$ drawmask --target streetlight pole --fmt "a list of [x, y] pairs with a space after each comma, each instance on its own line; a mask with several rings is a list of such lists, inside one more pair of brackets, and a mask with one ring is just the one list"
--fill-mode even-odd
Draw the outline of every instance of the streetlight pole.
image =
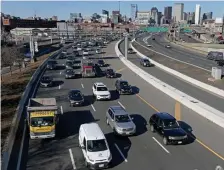
[[125, 57], [127, 60], [127, 56], [128, 52], [127, 53], [128, 49], [128, 35], [125, 35]]

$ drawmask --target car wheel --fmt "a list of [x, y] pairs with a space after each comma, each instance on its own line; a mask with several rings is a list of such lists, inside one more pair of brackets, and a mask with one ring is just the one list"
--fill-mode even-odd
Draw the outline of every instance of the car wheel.
[[165, 137], [163, 137], [163, 141], [164, 145], [168, 145], [168, 139]]
[[107, 125], [109, 125], [109, 121], [107, 117], [106, 120]]
[[155, 132], [154, 127], [153, 125], [150, 125], [150, 128], [151, 132]]

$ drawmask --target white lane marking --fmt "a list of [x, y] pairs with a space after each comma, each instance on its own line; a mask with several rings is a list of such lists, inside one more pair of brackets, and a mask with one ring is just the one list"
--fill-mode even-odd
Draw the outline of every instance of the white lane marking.
[[136, 41], [135, 42], [144, 48], [150, 51], [152, 51], [158, 54], [162, 55], [166, 57], [180, 62], [185, 64], [193, 66], [197, 68], [199, 68], [208, 72], [211, 72], [211, 70], [206, 69], [196, 65], [185, 62], [181, 60], [179, 60], [177, 59], [164, 54], [156, 51], [148, 48]]
[[59, 89], [61, 89], [61, 86], [59, 84]]
[[63, 115], [63, 108], [64, 107], [60, 106], [61, 112]]
[[95, 108], [92, 103], [91, 106], [92, 107], [95, 112], [96, 110]]
[[84, 88], [84, 85], [81, 83], [82, 88]]
[[159, 144], [160, 147], [168, 153], [170, 153], [158, 140], [154, 137], [152, 137], [154, 141], [158, 144]]
[[124, 160], [125, 162], [129, 162], [128, 161], [123, 154], [119, 148], [116, 143], [114, 144], [116, 148]]
[[62, 72], [59, 73], [62, 74]]
[[71, 149], [69, 149], [69, 152], [72, 164], [74, 170], [76, 170], [76, 167], [74, 159], [73, 154]]
[[118, 101], [118, 104], [124, 109], [126, 109], [122, 103]]

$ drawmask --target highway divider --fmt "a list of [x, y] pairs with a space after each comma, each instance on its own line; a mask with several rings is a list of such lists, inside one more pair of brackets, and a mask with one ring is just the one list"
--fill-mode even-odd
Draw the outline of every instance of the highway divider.
[[[224, 97], [224, 90], [220, 89], [215, 87], [202, 82], [190, 77], [183, 74], [177, 71], [167, 67], [151, 59], [138, 51], [130, 43], [130, 47], [142, 58], [146, 58], [149, 59], [151, 63], [155, 65], [161, 69], [173, 75], [178, 77], [183, 80], [188, 82], [189, 83], [199, 87], [215, 94], [219, 96]], [[146, 47], [142, 45], [134, 39], [133, 41], [134, 41], [141, 46], [146, 48]], [[152, 50], [151, 50], [147, 48], [147, 49], [156, 53], [157, 53], [156, 51]]]
[[[9, 134], [5, 142], [2, 153], [2, 170], [10, 170], [13, 163], [14, 164], [18, 164], [19, 156], [20, 152], [20, 147], [23, 146], [22, 139], [23, 134], [26, 126], [25, 120], [26, 116], [26, 108], [29, 98], [35, 96], [39, 81], [41, 77], [45, 71], [47, 63], [48, 60], [51, 59], [55, 58], [57, 55], [61, 53], [64, 48], [68, 48], [72, 46], [71, 45], [67, 45], [69, 46], [64, 47], [53, 54], [46, 59], [45, 60], [38, 68], [35, 72], [31, 78], [24, 91], [21, 97], [21, 99], [17, 108], [16, 113], [12, 121], [11, 127], [9, 133]], [[13, 165], [16, 166], [18, 165]]]
[[190, 109], [194, 111], [212, 122], [224, 128], [224, 113], [215, 109], [196, 99], [188, 95], [169, 85], [154, 77], [137, 66], [131, 62], [126, 59], [119, 49], [119, 44], [124, 40], [120, 40], [120, 41], [116, 43], [115, 48], [116, 55], [118, 56], [123, 63], [144, 80], [153, 86], [166, 94], [175, 100], [179, 101], [181, 103]]

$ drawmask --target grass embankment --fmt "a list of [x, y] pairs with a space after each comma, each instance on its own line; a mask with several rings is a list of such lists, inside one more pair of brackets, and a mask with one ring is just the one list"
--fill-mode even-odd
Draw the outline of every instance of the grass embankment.
[[19, 103], [21, 96], [33, 74], [38, 67], [42, 64], [45, 59], [55, 52], [51, 52], [53, 53], [46, 54], [40, 57], [38, 57], [38, 61], [34, 63], [29, 64], [25, 69], [20, 70], [16, 70], [12, 72], [12, 75], [9, 73], [2, 75], [1, 86], [1, 148], [3, 149], [4, 144], [7, 136], [9, 132], [11, 125], [11, 123], [16, 112], [17, 107]]

